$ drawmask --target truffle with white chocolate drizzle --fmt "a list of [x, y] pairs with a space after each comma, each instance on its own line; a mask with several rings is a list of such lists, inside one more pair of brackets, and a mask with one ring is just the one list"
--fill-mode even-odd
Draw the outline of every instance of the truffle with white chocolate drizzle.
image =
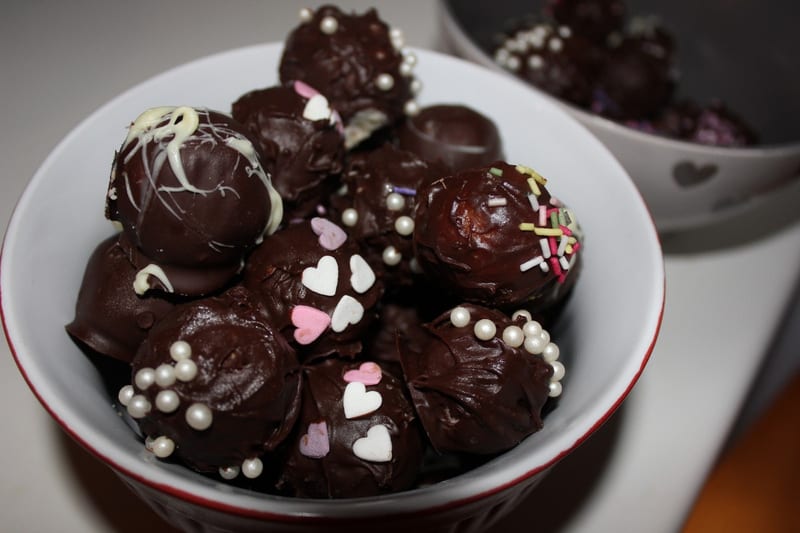
[[225, 114], [213, 111], [188, 107], [158, 107], [143, 112], [131, 125], [124, 143], [115, 156], [106, 203], [106, 217], [120, 223], [123, 229], [120, 243], [139, 272], [133, 289], [139, 295], [153, 288], [188, 296], [200, 296], [219, 290], [239, 271], [245, 253], [267, 234], [274, 232], [282, 220], [282, 200], [274, 188], [244, 127]]

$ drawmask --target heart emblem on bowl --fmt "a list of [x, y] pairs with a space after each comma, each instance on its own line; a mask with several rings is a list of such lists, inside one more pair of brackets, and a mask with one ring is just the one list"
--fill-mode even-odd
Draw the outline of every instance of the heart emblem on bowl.
[[714, 164], [698, 165], [689, 161], [682, 161], [675, 165], [673, 169], [673, 176], [676, 182], [682, 187], [690, 187], [698, 185], [707, 181], [713, 177], [718, 172], [718, 167]]

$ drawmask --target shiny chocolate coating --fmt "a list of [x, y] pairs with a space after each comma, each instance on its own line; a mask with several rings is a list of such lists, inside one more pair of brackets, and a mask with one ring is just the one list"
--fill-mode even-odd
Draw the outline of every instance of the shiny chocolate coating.
[[316, 99], [310, 103], [313, 89], [291, 82], [285, 84], [251, 91], [239, 97], [232, 105], [232, 116], [245, 126], [260, 149], [264, 168], [270, 173], [273, 185], [284, 200], [284, 219], [305, 218], [315, 213], [317, 208], [336, 187], [336, 181], [343, 168], [345, 152], [343, 131], [332, 112], [319, 114], [312, 107], [318, 103]]
[[409, 102], [414, 102], [413, 71], [415, 56], [404, 53], [400, 33], [392, 33], [391, 29], [378, 15], [374, 8], [362, 14], [347, 14], [335, 6], [325, 5], [314, 11], [309, 20], [305, 20], [291, 31], [286, 40], [279, 67], [280, 81], [301, 80], [320, 91], [340, 114], [345, 123], [348, 147], [354, 146], [380, 128], [394, 123], [404, 115]]
[[155, 293], [138, 296], [132, 289], [137, 269], [128, 261], [127, 255], [118, 243], [118, 234], [102, 241], [94, 250], [87, 263], [75, 307], [74, 319], [65, 327], [68, 333], [96, 352], [130, 363], [151, 327], [174, 307], [173, 302], [162, 294]]
[[120, 241], [137, 269], [142, 270], [145, 277], [140, 292], [155, 288], [181, 295], [200, 296], [222, 289], [239, 270], [244, 256], [264, 234], [274, 231], [282, 218], [282, 202], [261, 165], [257, 150], [248, 137], [246, 128], [225, 114], [204, 109], [163, 107], [146, 110], [130, 126], [128, 136], [115, 156], [107, 197], [106, 217], [123, 224], [123, 237]]
[[353, 154], [342, 177], [342, 182], [345, 188], [340, 194], [331, 197], [331, 210], [333, 219], [347, 229], [349, 234], [365, 246], [366, 258], [376, 271], [383, 275], [388, 291], [397, 286], [408, 287], [414, 282], [415, 273], [412, 234], [417, 189], [424, 179], [438, 177], [448, 172], [441, 165], [424, 160], [411, 152], [403, 150], [387, 143], [375, 150]]
[[[480, 454], [492, 454], [508, 450], [542, 427], [541, 409], [548, 398], [553, 369], [541, 356], [529, 353], [522, 347], [513, 347], [502, 339], [504, 329], [509, 326], [522, 327], [524, 319], [515, 321], [499, 311], [465, 303], [461, 308], [469, 313], [469, 320], [463, 325], [455, 326], [448, 311], [425, 326], [428, 338], [421, 348], [400, 344], [400, 356], [406, 379], [416, 411], [432, 445], [440, 452], [462, 452]], [[474, 332], [478, 320], [489, 320], [496, 329], [496, 334], [485, 340], [479, 339]]]
[[[316, 498], [346, 498], [370, 496], [401, 491], [411, 488], [417, 476], [423, 457], [423, 435], [410, 401], [401, 381], [381, 367], [379, 383], [367, 380], [361, 389], [352, 385], [359, 377], [349, 377], [365, 367], [363, 362], [346, 362], [339, 359], [328, 359], [320, 363], [304, 367], [302, 410], [279, 485], [299, 497]], [[365, 413], [348, 419], [345, 410], [345, 401], [356, 403], [366, 395], [380, 395], [380, 405], [375, 409], [364, 407]], [[388, 441], [379, 442], [381, 436], [372, 434], [375, 444], [371, 447], [372, 451], [387, 453], [382, 457], [371, 457], [362, 453], [357, 442], [368, 437], [373, 427], [384, 426], [384, 439], [388, 434]], [[366, 362], [374, 370], [376, 363]]]
[[[316, 218], [290, 224], [266, 239], [250, 255], [244, 270], [244, 283], [261, 300], [272, 323], [296, 349], [303, 360], [329, 355], [335, 352], [345, 356], [353, 356], [361, 352], [363, 336], [377, 317], [376, 309], [383, 292], [383, 285], [367, 264], [360, 246], [354, 239], [345, 235], [343, 241], [332, 245], [314, 229], [324, 226], [331, 227], [332, 223], [326, 219]], [[374, 277], [372, 282], [368, 282], [370, 271]], [[338, 233], [343, 231], [337, 226]]]
[[441, 162], [451, 173], [471, 167], [482, 166], [496, 160], [504, 159], [501, 138], [497, 127], [491, 119], [476, 110], [464, 105], [456, 104], [438, 104], [422, 108], [418, 114], [407, 118], [397, 131], [398, 147], [413, 152], [423, 159]]
[[579, 250], [582, 239], [579, 225], [573, 213], [550, 195], [544, 184], [544, 179], [529, 168], [498, 161], [488, 166], [469, 170], [439, 179], [426, 181], [418, 192], [414, 239], [418, 262], [433, 284], [448, 290], [461, 299], [493, 307], [523, 306], [540, 311], [564, 299], [578, 276]]
[[[166, 437], [175, 444], [174, 455], [196, 471], [217, 473], [220, 468], [241, 468], [242, 464], [276, 448], [289, 434], [300, 409], [300, 372], [295, 352], [268, 321], [259, 303], [243, 287], [234, 287], [220, 296], [201, 299], [177, 307], [154, 326], [140, 348], [133, 363], [134, 394], [145, 396], [151, 407], [149, 412], [137, 420], [143, 433], [150, 438]], [[207, 428], [197, 427], [203, 421], [210, 423]], [[156, 381], [145, 378], [149, 370]], [[171, 396], [171, 403], [163, 404], [166, 396]]]
[[622, 32], [627, 10], [625, 3], [621, 0], [548, 0], [544, 8], [545, 13], [549, 14], [559, 24], [567, 26], [574, 32], [582, 35], [599, 44], [605, 44], [605, 42], [613, 32]]

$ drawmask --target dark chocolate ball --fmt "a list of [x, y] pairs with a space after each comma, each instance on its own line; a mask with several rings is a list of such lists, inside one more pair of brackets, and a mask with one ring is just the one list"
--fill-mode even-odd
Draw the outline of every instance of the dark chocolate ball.
[[574, 32], [600, 44], [604, 44], [607, 38], [613, 33], [622, 31], [626, 14], [625, 2], [621, 0], [548, 0], [544, 9], [557, 23], [570, 27]]
[[469, 304], [465, 304], [443, 314], [425, 327], [428, 340], [418, 347], [400, 344], [400, 358], [414, 405], [431, 443], [439, 452], [461, 452], [481, 454], [499, 453], [515, 446], [524, 438], [542, 428], [541, 410], [547, 399], [560, 394], [563, 366], [558, 360], [559, 350], [538, 322], [521, 318], [515, 320], [496, 310]]
[[302, 82], [291, 82], [286, 84], [252, 91], [241, 96], [232, 106], [232, 116], [244, 125], [260, 148], [263, 166], [271, 175], [273, 185], [284, 199], [284, 219], [304, 218], [315, 213], [318, 207], [336, 187], [336, 181], [343, 168], [345, 151], [343, 130], [338, 116], [329, 106], [326, 98]]
[[582, 244], [582, 233], [573, 212], [551, 196], [545, 186], [546, 180], [530, 168], [498, 161], [489, 166], [469, 170], [439, 179], [426, 181], [417, 193], [414, 241], [418, 262], [433, 283], [447, 289], [461, 299], [493, 307], [524, 306], [540, 311], [563, 300], [578, 277], [579, 249]]
[[76, 303], [73, 321], [66, 326], [67, 332], [96, 352], [130, 363], [138, 348], [152, 326], [173, 308], [174, 304], [162, 294], [152, 293], [140, 296], [135, 293], [133, 286], [137, 271], [128, 260], [127, 255], [118, 242], [118, 234], [102, 241], [94, 250], [87, 263]]
[[233, 477], [239, 471], [247, 477], [257, 477], [262, 466], [260, 456], [275, 449], [289, 434], [300, 409], [300, 372], [295, 352], [268, 321], [258, 301], [242, 287], [236, 287], [217, 297], [210, 297], [178, 306], [154, 326], [133, 360], [133, 385], [120, 391], [120, 398], [148, 438], [147, 445], [158, 457], [174, 456], [197, 471], [219, 473], [225, 477]]
[[423, 107], [418, 114], [406, 119], [397, 131], [398, 147], [416, 154], [423, 159], [440, 162], [451, 172], [484, 165], [500, 159], [504, 159], [501, 138], [497, 127], [491, 119], [476, 110], [464, 105], [456, 104], [439, 104]]
[[424, 447], [421, 428], [401, 381], [373, 362], [347, 362], [337, 359], [329, 359], [304, 368], [302, 409], [295, 437], [290, 449], [279, 485], [301, 497], [318, 498], [353, 498], [396, 492], [411, 488], [421, 465]]
[[264, 235], [275, 230], [282, 219], [282, 202], [260, 162], [257, 150], [248, 137], [246, 128], [226, 115], [213, 111], [188, 107], [161, 107], [145, 111], [130, 126], [127, 137], [115, 157], [108, 191], [106, 212], [109, 219], [120, 222], [123, 228], [123, 238], [119, 241], [142, 276], [136, 292], [142, 293], [152, 288], [187, 296], [205, 295], [223, 288], [239, 270], [244, 256]]
[[714, 101], [704, 107], [689, 101], [685, 100], [667, 107], [654, 123], [654, 127], [658, 133], [679, 139], [713, 146], [734, 147], [750, 146], [757, 143], [757, 136], [753, 128], [732, 110], [720, 101]]
[[300, 80], [314, 87], [327, 97], [333, 108], [339, 112], [345, 124], [347, 146], [352, 147], [371, 135], [375, 130], [394, 123], [408, 112], [415, 112], [414, 96], [417, 88], [412, 72], [417, 58], [405, 49], [400, 32], [389, 27], [373, 8], [362, 14], [348, 14], [329, 4], [313, 11], [306, 9], [301, 12], [301, 24], [293, 29], [287, 37], [279, 68], [281, 82]]
[[376, 307], [383, 293], [383, 285], [364, 257], [361, 247], [338, 226], [323, 217], [288, 225], [266, 239], [250, 255], [244, 270], [244, 283], [261, 300], [272, 323], [297, 350], [301, 358], [305, 360], [328, 355], [335, 352], [345, 356], [353, 356], [361, 352], [363, 336], [376, 318]]

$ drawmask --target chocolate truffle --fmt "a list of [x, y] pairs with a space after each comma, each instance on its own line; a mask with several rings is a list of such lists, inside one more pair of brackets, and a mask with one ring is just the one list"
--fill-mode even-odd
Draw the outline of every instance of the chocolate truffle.
[[133, 286], [137, 271], [127, 259], [127, 255], [118, 243], [118, 234], [102, 241], [94, 250], [85, 269], [75, 308], [74, 320], [65, 327], [69, 334], [96, 352], [129, 363], [152, 326], [173, 308], [174, 303], [158, 294], [136, 295]]
[[586, 106], [591, 102], [593, 84], [596, 77], [602, 50], [566, 26], [557, 27], [547, 23], [537, 23], [530, 27], [525, 28], [508, 37], [494, 53], [495, 62], [553, 96], [582, 107]]
[[733, 111], [720, 101], [714, 101], [704, 107], [690, 101], [684, 100], [668, 107], [654, 123], [654, 129], [659, 133], [679, 139], [713, 146], [734, 147], [749, 146], [757, 143], [757, 136], [752, 127]]
[[342, 177], [344, 188], [340, 194], [331, 198], [332, 214], [346, 229], [350, 235], [365, 246], [366, 258], [375, 271], [384, 276], [387, 289], [397, 286], [407, 287], [412, 284], [415, 272], [419, 273], [413, 254], [414, 211], [416, 202], [416, 191], [423, 179], [439, 177], [447, 172], [442, 166], [421, 159], [413, 153], [397, 148], [390, 144], [385, 144], [376, 150], [354, 154], [351, 158]]
[[410, 346], [400, 345], [401, 362], [416, 411], [432, 445], [440, 452], [462, 452], [480, 454], [492, 454], [508, 450], [542, 427], [541, 410], [548, 397], [560, 395], [564, 366], [558, 361], [559, 353], [557, 345], [551, 342], [549, 333], [522, 311], [513, 319], [496, 310], [465, 303], [445, 313], [427, 325], [428, 338], [419, 351]]
[[259, 456], [274, 449], [290, 432], [300, 408], [300, 372], [295, 352], [268, 322], [258, 302], [243, 287], [235, 287], [220, 296], [202, 299], [179, 306], [156, 324], [142, 344], [133, 362], [133, 384], [122, 388], [118, 396], [148, 439], [146, 445], [158, 458], [176, 457], [197, 471], [218, 473], [228, 479], [241, 472], [245, 477], [256, 478], [264, 467]]
[[468, 106], [456, 104], [438, 104], [422, 108], [418, 114], [407, 118], [397, 131], [398, 147], [413, 152], [423, 159], [441, 162], [451, 173], [471, 167], [481, 166], [503, 158], [501, 138], [497, 127], [491, 119]]
[[581, 35], [599, 44], [605, 44], [606, 40], [614, 33], [622, 32], [626, 14], [626, 7], [624, 2], [620, 0], [548, 0], [543, 11], [552, 17], [558, 24], [570, 27], [573, 32]]
[[405, 48], [402, 33], [390, 27], [380, 19], [376, 10], [371, 9], [362, 14], [346, 14], [336, 7], [327, 5], [316, 10], [304, 9], [300, 12], [301, 22], [287, 37], [279, 68], [281, 82], [298, 80], [305, 82], [325, 95], [344, 120], [346, 136], [346, 146], [350, 148], [367, 138], [376, 130], [394, 123], [407, 113], [412, 114], [418, 110], [414, 97], [419, 86], [412, 74], [417, 57]]
[[383, 293], [383, 285], [365, 259], [357, 242], [346, 234], [342, 228], [326, 219], [317, 217], [289, 225], [264, 240], [249, 257], [244, 272], [244, 284], [260, 298], [273, 324], [296, 349], [304, 360], [336, 353], [346, 356], [353, 356], [361, 352], [363, 336], [376, 318], [376, 307]]
[[120, 242], [138, 271], [136, 289], [141, 294], [152, 288], [187, 296], [205, 295], [223, 288], [239, 270], [244, 256], [264, 235], [274, 231], [282, 219], [282, 202], [260, 162], [257, 150], [247, 136], [247, 130], [232, 118], [219, 112], [188, 107], [160, 107], [145, 111], [130, 126], [127, 137], [115, 156], [107, 195], [106, 216], [122, 224], [123, 232]]
[[279, 486], [292, 490], [298, 497], [319, 498], [352, 498], [395, 492], [410, 488], [415, 480], [423, 457], [423, 438], [419, 423], [401, 382], [375, 362], [347, 362], [337, 359], [329, 359], [304, 368], [302, 409], [294, 441], [291, 445]]
[[337, 179], [343, 168], [345, 151], [343, 131], [340, 118], [329, 106], [326, 98], [309, 86], [301, 82], [290, 82], [286, 84], [252, 91], [241, 96], [232, 106], [232, 116], [245, 126], [260, 149], [264, 168], [270, 173], [273, 185], [284, 199], [284, 219], [305, 218], [315, 213], [317, 208], [335, 188]]
[[540, 311], [559, 302], [567, 295], [578, 276], [579, 250], [582, 245], [582, 233], [573, 212], [551, 196], [545, 186], [546, 179], [528, 167], [498, 161], [489, 166], [469, 170], [439, 179], [426, 181], [417, 193], [414, 240], [419, 264], [433, 282], [447, 289], [460, 298], [493, 307], [524, 306]]

